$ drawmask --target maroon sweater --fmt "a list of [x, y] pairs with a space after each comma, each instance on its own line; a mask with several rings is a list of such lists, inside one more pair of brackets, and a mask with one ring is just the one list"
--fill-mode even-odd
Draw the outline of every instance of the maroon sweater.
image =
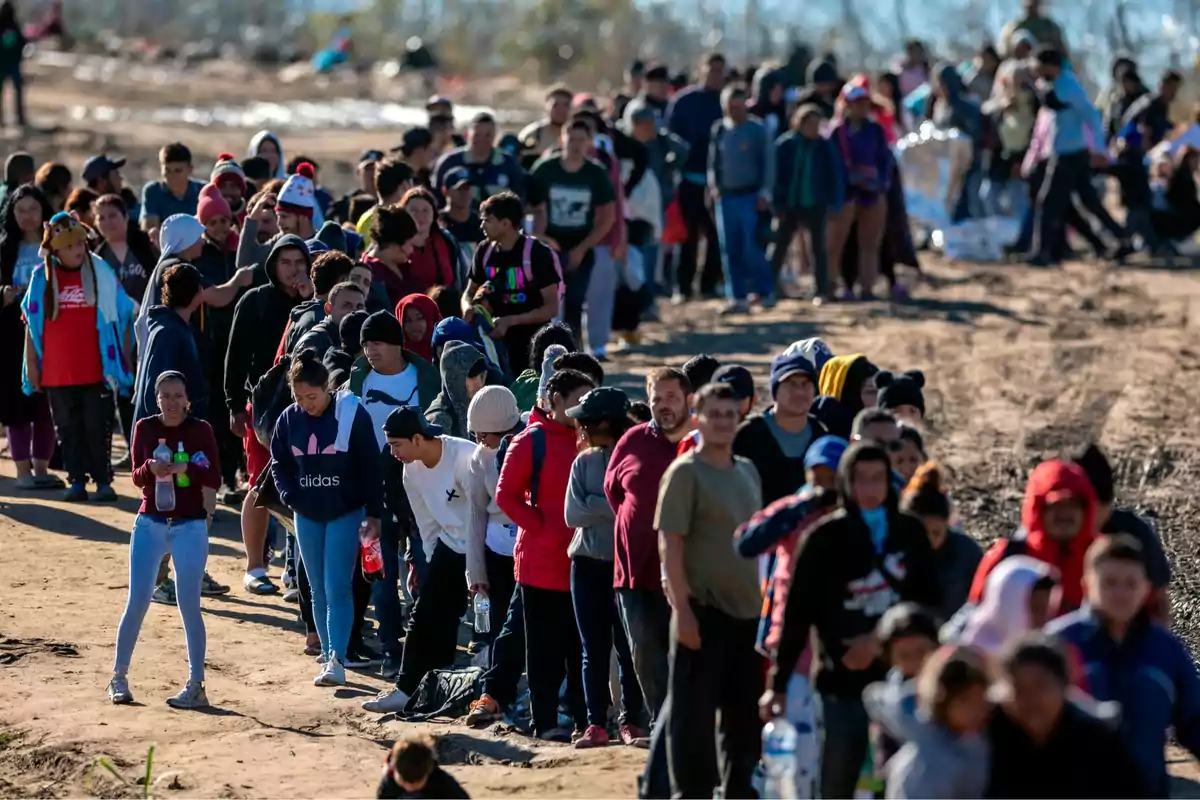
[[661, 479], [676, 456], [677, 444], [671, 442], [654, 422], [638, 424], [627, 432], [614, 447], [605, 476], [604, 490], [615, 515], [614, 531], [615, 553], [614, 588], [623, 588], [661, 590], [660, 561], [658, 551], [658, 532], [653, 525], [656, 510]]
[[[139, 420], [135, 426], [131, 444], [133, 471], [132, 478], [134, 485], [142, 489], [143, 500], [138, 513], [161, 517], [183, 519], [204, 519], [206, 515], [203, 502], [203, 487], [218, 489], [222, 482], [214, 433], [207, 422], [190, 417], [177, 427], [167, 427], [160, 415]], [[189, 459], [187, 474], [191, 484], [186, 487], [175, 486], [176, 506], [171, 512], [159, 512], [155, 504], [155, 488], [156, 478], [150, 468], [154, 452], [162, 438], [175, 454], [181, 441]]]

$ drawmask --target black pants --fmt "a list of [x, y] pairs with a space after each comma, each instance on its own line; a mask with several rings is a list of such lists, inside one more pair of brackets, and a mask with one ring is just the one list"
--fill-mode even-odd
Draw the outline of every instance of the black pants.
[[1037, 226], [1038, 233], [1037, 254], [1046, 260], [1053, 260], [1055, 246], [1061, 237], [1067, 211], [1076, 198], [1081, 206], [1118, 240], [1123, 242], [1127, 237], [1125, 230], [1115, 222], [1104, 208], [1091, 180], [1090, 155], [1084, 151], [1070, 154], [1054, 156], [1049, 160], [1045, 179], [1038, 197], [1037, 208]]
[[[1060, 261], [1065, 255], [1067, 244], [1066, 229], [1069, 228], [1079, 234], [1089, 245], [1098, 256], [1104, 255], [1107, 247], [1095, 232], [1090, 222], [1084, 218], [1072, 202], [1066, 208], [1063, 218], [1063, 227], [1058, 231], [1057, 240], [1050, 247], [1054, 261]], [[1046, 175], [1046, 161], [1041, 161], [1037, 165], [1028, 178], [1029, 206], [1026, 216], [1022, 221], [1022, 225], [1016, 248], [1017, 252], [1028, 252], [1032, 251], [1037, 212], [1037, 203]]]
[[426, 673], [434, 669], [444, 669], [453, 665], [457, 644], [458, 626], [467, 606], [467, 593], [464, 581], [466, 562], [465, 555], [456, 553], [442, 542], [437, 543], [422, 580], [421, 590], [410, 615], [408, 631], [404, 644], [401, 670], [395, 686], [411, 696]]
[[[667, 721], [667, 748], [673, 797], [712, 798], [716, 784], [724, 785], [724, 798], [755, 797], [750, 781], [760, 753], [761, 724], [756, 708], [763, 686], [762, 657], [754, 650], [758, 619], [736, 619], [714, 608], [690, 602], [698, 623], [702, 646], [696, 651], [683, 646], [671, 638], [670, 709]], [[722, 765], [718, 769], [717, 714], [720, 710], [720, 753]]]
[[[594, 252], [589, 250], [574, 270], [569, 270], [565, 260], [569, 258], [569, 254], [560, 254], [560, 258], [563, 262], [564, 293], [563, 298], [562, 319], [572, 330], [577, 342], [583, 342], [582, 318], [589, 284], [595, 261]], [[541, 365], [530, 365], [540, 370]]]
[[698, 266], [699, 241], [702, 235], [706, 242], [705, 262], [700, 282], [700, 293], [705, 294], [715, 293], [722, 279], [721, 255], [715, 222], [707, 204], [705, 186], [685, 181], [680, 182], [678, 193], [680, 208], [687, 230], [687, 240], [680, 246], [676, 271], [679, 292], [688, 297], [693, 294], [693, 286]]
[[567, 684], [567, 705], [576, 728], [581, 730], [586, 727], [587, 717], [582, 686], [582, 661], [581, 648], [572, 605], [570, 592], [544, 589], [522, 585], [525, 624], [527, 671], [535, 735], [541, 735], [557, 727], [560, 688], [565, 677]]
[[572, 561], [571, 576], [571, 595], [582, 646], [582, 672], [589, 724], [606, 727], [608, 710], [612, 703], [610, 681], [611, 651], [616, 648], [622, 704], [620, 723], [640, 725], [644, 703], [630, 652], [630, 647], [617, 605], [613, 586], [614, 566], [612, 562], [577, 555]]
[[89, 475], [97, 485], [111, 485], [113, 476], [109, 444], [115, 419], [114, 396], [107, 384], [97, 383], [88, 385], [46, 388], [70, 484], [86, 484]]
[[134, 397], [122, 394], [118, 394], [116, 398], [117, 413], [121, 426], [122, 431], [127, 447], [131, 447], [131, 440], [134, 422]]
[[[491, 592], [493, 632], [498, 631], [489, 649], [489, 667], [482, 677], [482, 692], [490, 696], [503, 710], [516, 702], [518, 684], [525, 670], [526, 658], [525, 627], [521, 587], [514, 583], [507, 604], [507, 611], [501, 628], [496, 629], [498, 590], [492, 585]], [[493, 581], [489, 566], [489, 583]]]
[[517, 377], [526, 369], [532, 366], [539, 370], [541, 365], [529, 365], [529, 350], [531, 341], [535, 333], [540, 329], [541, 325], [521, 325], [510, 328], [506, 333], [503, 340], [507, 352], [508, 368], [513, 378]]
[[770, 255], [770, 261], [773, 277], [777, 283], [792, 242], [798, 230], [803, 229], [808, 230], [811, 241], [811, 265], [816, 293], [824, 296], [830, 293], [826, 236], [827, 211], [823, 206], [806, 209], [791, 209], [783, 211], [778, 215], [775, 236]]
[[515, 582], [513, 557], [500, 555], [485, 547], [485, 567], [488, 579], [488, 598], [490, 602], [490, 610], [489, 614], [490, 632], [482, 636], [482, 640], [491, 644], [498, 638], [507, 619], [509, 607], [514, 596]]

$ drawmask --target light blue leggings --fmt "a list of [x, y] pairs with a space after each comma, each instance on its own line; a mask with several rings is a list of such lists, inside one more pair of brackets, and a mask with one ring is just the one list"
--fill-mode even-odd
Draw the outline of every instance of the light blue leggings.
[[358, 509], [331, 521], [315, 521], [295, 513], [294, 522], [301, 556], [311, 589], [313, 617], [323, 653], [327, 657], [337, 656], [344, 659], [354, 618], [353, 595], [353, 571], [358, 568], [359, 539], [358, 532], [365, 515], [364, 509]]
[[184, 629], [188, 654], [190, 682], [203, 682], [206, 645], [206, 634], [201, 612], [201, 585], [208, 554], [208, 534], [205, 520], [175, 520], [171, 522], [139, 513], [135, 518], [130, 545], [129, 593], [125, 610], [119, 623], [114, 672], [122, 675], [127, 672], [143, 621], [150, 604], [160, 563], [165, 555], [170, 554], [174, 562], [177, 603]]

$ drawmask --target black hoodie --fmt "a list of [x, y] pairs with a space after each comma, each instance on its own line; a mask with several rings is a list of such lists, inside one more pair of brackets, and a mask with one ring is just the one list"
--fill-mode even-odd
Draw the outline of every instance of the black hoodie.
[[279, 237], [263, 264], [268, 283], [251, 289], [238, 301], [234, 311], [228, 349], [225, 358], [224, 384], [228, 406], [233, 414], [246, 409], [253, 386], [274, 363], [276, 353], [293, 308], [303, 302], [302, 298], [288, 294], [277, 283], [276, 265], [279, 254], [285, 248], [296, 248], [304, 254], [307, 274], [311, 265], [311, 258], [305, 242], [297, 236], [289, 234]]
[[880, 617], [898, 602], [912, 602], [933, 607], [939, 599], [935, 562], [928, 537], [920, 519], [898, 512], [896, 491], [890, 479], [887, 502], [887, 532], [881, 554], [877, 554], [871, 534], [852, 499], [851, 482], [854, 466], [861, 461], [877, 461], [890, 468], [886, 451], [870, 442], [853, 445], [841, 460], [838, 473], [838, 487], [842, 508], [821, 520], [803, 540], [793, 559], [793, 571], [776, 658], [769, 683], [777, 692], [785, 692], [798, 659], [809, 640], [810, 631], [815, 627], [817, 634], [815, 690], [844, 699], [859, 700], [867, 684], [886, 678], [887, 666], [879, 659], [866, 670], [849, 670], [841, 661], [848, 649], [844, 641], [873, 632]]

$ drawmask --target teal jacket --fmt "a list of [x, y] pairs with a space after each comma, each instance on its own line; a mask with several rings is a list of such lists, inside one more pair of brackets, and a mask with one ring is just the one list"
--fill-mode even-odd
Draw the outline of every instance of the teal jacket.
[[[417, 382], [420, 409], [423, 413], [441, 391], [441, 377], [438, 369], [411, 351], [403, 350], [403, 355], [406, 361], [414, 366], [417, 372]], [[357, 397], [361, 398], [365, 381], [372, 370], [365, 356], [360, 356], [351, 367], [348, 383], [348, 390]]]

